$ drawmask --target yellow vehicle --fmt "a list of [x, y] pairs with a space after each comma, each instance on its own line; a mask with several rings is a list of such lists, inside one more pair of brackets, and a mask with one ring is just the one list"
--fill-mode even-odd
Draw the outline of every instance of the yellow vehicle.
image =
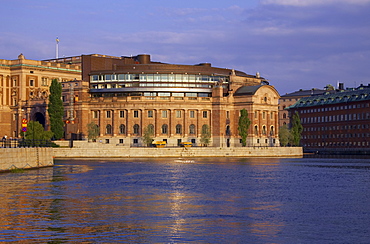
[[166, 146], [166, 142], [164, 141], [156, 141], [151, 144], [158, 148], [164, 148]]
[[190, 142], [181, 142], [180, 145], [182, 147], [192, 147], [192, 143]]

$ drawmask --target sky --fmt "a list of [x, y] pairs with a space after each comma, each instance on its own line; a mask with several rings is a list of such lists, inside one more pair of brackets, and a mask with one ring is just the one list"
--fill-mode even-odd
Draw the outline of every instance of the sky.
[[207, 62], [216, 67], [239, 70], [253, 75], [258, 72], [274, 86], [281, 95], [302, 89], [323, 88], [329, 84], [337, 86], [338, 82], [344, 83], [345, 87], [353, 87], [370, 83], [370, 0], [187, 0], [106, 0], [102, 1], [82, 0], [51, 1], [47, 0], [1, 0], [0, 17], [0, 59], [17, 59], [18, 54], [23, 53], [26, 59], [42, 60], [56, 58], [56, 37], [59, 37], [59, 57], [77, 56], [84, 54], [102, 54], [114, 56], [126, 56], [150, 53], [152, 61], [190, 65]]

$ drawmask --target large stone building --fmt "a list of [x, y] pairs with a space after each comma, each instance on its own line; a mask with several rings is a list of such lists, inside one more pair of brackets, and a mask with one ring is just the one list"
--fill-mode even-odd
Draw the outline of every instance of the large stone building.
[[87, 124], [93, 123], [99, 126], [100, 130], [99, 138], [102, 142], [128, 146], [143, 146], [142, 137], [145, 129], [149, 127], [153, 128], [155, 140], [167, 141], [167, 145], [176, 146], [181, 142], [188, 141], [199, 146], [204, 129], [209, 128], [211, 132], [211, 145], [223, 147], [229, 146], [233, 147], [241, 146], [238, 125], [240, 110], [244, 108], [248, 111], [251, 122], [247, 144], [251, 146], [278, 146], [278, 101], [280, 96], [273, 86], [269, 85], [260, 75], [249, 75], [243, 72], [230, 69], [212, 67], [210, 63], [205, 63], [194, 65], [182, 65], [153, 62], [149, 55], [139, 55], [131, 57], [114, 57], [94, 54], [81, 56], [82, 70], [82, 80], [62, 81], [63, 91], [63, 99], [65, 108], [66, 134], [67, 138], [74, 134], [80, 135], [85, 139], [88, 134]]
[[370, 135], [369, 131], [370, 125], [370, 87], [361, 85], [360, 87], [353, 89], [331, 91], [321, 95], [306, 97], [302, 98], [288, 109], [291, 114], [298, 112], [303, 126], [303, 130], [301, 143], [305, 150], [310, 150], [321, 151], [325, 150], [344, 151], [350, 151], [355, 149], [368, 150], [370, 143]]
[[47, 128], [48, 124], [47, 106], [49, 93], [49, 89], [52, 79], [58, 79], [60, 82], [69, 80], [80, 79], [81, 75], [81, 66], [77, 56], [72, 63], [72, 58], [66, 59], [39, 61], [25, 59], [24, 55], [20, 54], [16, 60], [8, 60], [0, 59], [0, 136], [6, 135], [9, 137], [20, 137], [21, 121], [25, 119], [38, 121]]

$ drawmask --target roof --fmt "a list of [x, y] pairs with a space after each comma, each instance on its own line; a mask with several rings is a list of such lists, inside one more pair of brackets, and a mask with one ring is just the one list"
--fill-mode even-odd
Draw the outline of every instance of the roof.
[[301, 90], [286, 94], [281, 96], [281, 98], [290, 97], [303, 97], [315, 95], [321, 95], [325, 93], [326, 91], [327, 90], [323, 90], [314, 88], [313, 89], [307, 90]]
[[359, 88], [361, 89], [353, 90], [348, 90], [340, 91], [333, 93], [328, 93], [321, 95], [316, 96], [304, 97], [299, 100], [293, 105], [287, 108], [288, 109], [318, 106], [323, 105], [336, 104], [352, 102], [368, 100], [370, 100], [370, 89], [368, 88]]
[[243, 86], [237, 89], [235, 93], [233, 94], [236, 95], [254, 95], [259, 88], [263, 86], [264, 85], [259, 85], [255, 86]]

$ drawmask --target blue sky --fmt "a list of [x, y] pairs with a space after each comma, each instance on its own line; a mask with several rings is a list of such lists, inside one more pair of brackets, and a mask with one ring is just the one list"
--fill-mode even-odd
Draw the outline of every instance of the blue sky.
[[124, 56], [142, 54], [150, 54], [153, 61], [181, 64], [193, 64], [208, 62], [217, 67], [236, 69], [251, 74], [258, 72], [275, 86], [281, 95], [301, 89], [322, 88], [328, 84], [336, 85], [338, 81], [344, 83], [347, 88], [370, 83], [370, 0], [228, 0], [197, 0], [139, 0], [135, 1], [119, 0], [90, 1], [84, 0], [67, 0], [61, 1], [39, 0], [13, 0], [2, 2], [0, 12], [1, 23], [0, 32], [0, 59], [16, 59], [21, 52], [28, 59], [38, 60], [55, 58], [55, 38], [59, 36], [59, 56], [73, 56], [96, 53], [117, 56]]

